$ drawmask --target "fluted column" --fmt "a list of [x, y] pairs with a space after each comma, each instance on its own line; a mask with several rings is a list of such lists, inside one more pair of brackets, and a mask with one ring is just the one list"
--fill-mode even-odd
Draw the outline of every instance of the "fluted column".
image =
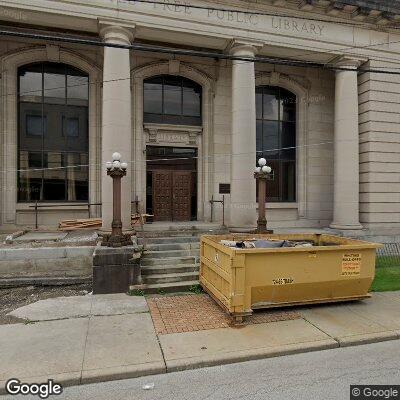
[[348, 229], [350, 230], [362, 228], [359, 221], [359, 151], [358, 98], [357, 68], [360, 62], [352, 60], [343, 60], [336, 66], [352, 70], [340, 70], [336, 72], [335, 95], [335, 117], [334, 140], [334, 194], [333, 221], [330, 228], [339, 229]]
[[[256, 209], [256, 183], [253, 177], [254, 170], [256, 163], [256, 115], [255, 92], [255, 72], [254, 63], [240, 60], [236, 61], [234, 59], [232, 67], [232, 144], [231, 167], [231, 198], [230, 221], [230, 228], [236, 230], [248, 230], [256, 227], [257, 216]], [[256, 53], [256, 47], [250, 44], [237, 44], [232, 47], [231, 54], [235, 56], [246, 57], [254, 57]]]
[[[104, 47], [103, 80], [102, 115], [102, 210], [103, 229], [111, 229], [112, 216], [113, 212], [112, 201], [113, 197], [112, 180], [106, 173], [105, 162], [110, 161], [114, 152], [118, 152], [122, 155], [122, 159], [128, 163], [127, 176], [122, 185], [122, 219], [123, 229], [131, 229], [131, 200], [132, 164], [131, 160], [132, 150], [131, 108], [130, 61], [130, 53], [129, 49]], [[106, 26], [101, 31], [104, 42], [128, 45], [133, 41], [133, 34], [130, 30], [117, 26]]]

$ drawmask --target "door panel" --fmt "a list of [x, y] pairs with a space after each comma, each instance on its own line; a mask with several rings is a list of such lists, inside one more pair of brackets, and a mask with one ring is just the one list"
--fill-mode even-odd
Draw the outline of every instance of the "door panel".
[[153, 171], [153, 212], [155, 221], [172, 221], [172, 171], [164, 171]]
[[191, 217], [191, 177], [192, 175], [190, 171], [173, 171], [173, 186], [172, 188], [173, 192], [172, 211], [173, 221], [190, 221]]

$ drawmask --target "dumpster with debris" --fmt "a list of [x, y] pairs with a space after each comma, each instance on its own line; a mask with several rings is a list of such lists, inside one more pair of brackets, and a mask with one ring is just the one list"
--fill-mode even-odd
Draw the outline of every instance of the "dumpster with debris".
[[368, 292], [374, 278], [376, 250], [383, 245], [323, 234], [290, 234], [288, 235], [207, 235], [201, 237], [201, 255], [200, 282], [203, 288], [229, 313], [239, 321], [245, 316], [251, 314], [254, 309], [306, 304], [356, 300], [369, 297]]

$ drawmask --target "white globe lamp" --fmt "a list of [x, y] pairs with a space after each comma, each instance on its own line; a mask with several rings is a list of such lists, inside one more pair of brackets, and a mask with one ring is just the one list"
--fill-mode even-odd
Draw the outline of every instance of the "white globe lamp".
[[261, 167], [265, 166], [267, 162], [265, 158], [260, 158], [258, 161], [259, 166]]

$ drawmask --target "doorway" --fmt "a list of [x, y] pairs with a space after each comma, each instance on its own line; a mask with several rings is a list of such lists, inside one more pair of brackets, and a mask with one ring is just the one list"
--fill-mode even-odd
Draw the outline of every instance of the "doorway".
[[187, 148], [160, 146], [147, 146], [146, 151], [147, 166], [146, 179], [146, 212], [154, 216], [153, 221], [192, 221], [197, 219], [197, 149], [193, 148]]

